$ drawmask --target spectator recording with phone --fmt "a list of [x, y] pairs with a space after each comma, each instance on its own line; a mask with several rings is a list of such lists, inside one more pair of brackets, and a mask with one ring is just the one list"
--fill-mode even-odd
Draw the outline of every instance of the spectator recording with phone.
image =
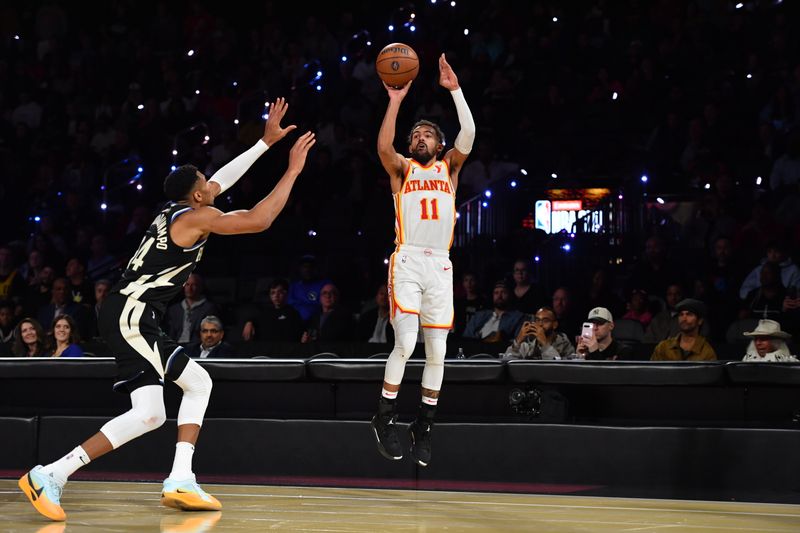
[[557, 331], [558, 323], [555, 312], [552, 308], [544, 306], [540, 308], [531, 319], [523, 323], [517, 336], [502, 356], [504, 360], [515, 359], [534, 359], [551, 360], [568, 359], [572, 358], [575, 351], [567, 335]]
[[631, 349], [627, 346], [613, 339], [612, 333], [614, 328], [614, 321], [611, 313], [606, 307], [595, 307], [589, 313], [586, 321], [583, 325], [581, 334], [577, 340], [577, 353], [579, 358], [590, 360], [611, 360], [630, 359]]

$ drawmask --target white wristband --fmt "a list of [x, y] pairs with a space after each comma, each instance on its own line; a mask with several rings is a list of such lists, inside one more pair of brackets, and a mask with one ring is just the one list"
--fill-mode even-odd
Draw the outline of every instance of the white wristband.
[[470, 154], [475, 137], [476, 129], [472, 114], [462, 92], [461, 87], [451, 92], [456, 108], [457, 114], [461, 128], [454, 142], [454, 147], [460, 152], [464, 154]]
[[217, 171], [209, 180], [220, 184], [220, 194], [224, 192], [236, 183], [241, 177], [259, 157], [268, 150], [269, 146], [260, 138], [255, 145], [232, 160]]

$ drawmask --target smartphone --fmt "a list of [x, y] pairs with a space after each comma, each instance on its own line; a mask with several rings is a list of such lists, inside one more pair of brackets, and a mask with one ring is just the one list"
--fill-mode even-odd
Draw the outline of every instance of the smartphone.
[[591, 339], [594, 335], [594, 324], [590, 322], [585, 322], [582, 326], [581, 336], [585, 339]]

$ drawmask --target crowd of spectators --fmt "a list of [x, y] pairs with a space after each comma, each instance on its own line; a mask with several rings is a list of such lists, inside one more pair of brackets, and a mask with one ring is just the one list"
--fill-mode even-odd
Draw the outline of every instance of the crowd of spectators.
[[[633, 244], [622, 257], [585, 251], [571, 256], [572, 269], [543, 252], [536, 265], [520, 221], [489, 250], [467, 243], [452, 250], [457, 279], [455, 337], [468, 331], [479, 340], [486, 324], [469, 324], [476, 315], [501, 324], [516, 310], [519, 319], [499, 338], [503, 353], [545, 306], [573, 345], [591, 308], [608, 308], [620, 333], [627, 322], [639, 322], [646, 343], [680, 334], [677, 304], [688, 297], [704, 302], [707, 310], [698, 332], [713, 343], [730, 342], [729, 333], [739, 320], [774, 320], [790, 335], [800, 332], [800, 270], [794, 261], [800, 246], [800, 48], [789, 21], [798, 17], [797, 3], [767, 0], [512, 2], [420, 2], [412, 14], [410, 5], [347, 0], [313, 10], [266, 1], [236, 8], [208, 1], [160, 2], [113, 1], [101, 5], [42, 0], [3, 3], [0, 20], [0, 332], [4, 344], [34, 355], [65, 351], [64, 336], [53, 327], [63, 313], [74, 318], [74, 332], [85, 341], [96, 337], [96, 313], [162, 202], [161, 182], [172, 166], [191, 162], [209, 175], [260, 137], [264, 101], [286, 95], [291, 107], [286, 121], [316, 131], [318, 142], [284, 212], [264, 235], [211, 238], [192, 284], [170, 310], [165, 329], [182, 342], [202, 346], [201, 320], [212, 314], [225, 331], [225, 343], [249, 342], [281, 334], [281, 342], [312, 342], [327, 338], [386, 341], [392, 338], [381, 299], [393, 237], [391, 192], [374, 150], [385, 97], [372, 63], [382, 44], [401, 40], [415, 47], [423, 63], [398, 126], [402, 129], [421, 117], [438, 121], [450, 139], [458, 126], [451, 105], [436, 83], [436, 56], [443, 51], [456, 69], [478, 126], [476, 149], [463, 170], [459, 203], [512, 173], [533, 188], [599, 186], [622, 190], [631, 206], [648, 205], [624, 241]], [[246, 207], [272, 187], [285, 164], [285, 146], [277, 145], [216, 203], [223, 210]], [[220, 278], [234, 280], [227, 294], [220, 291]]]

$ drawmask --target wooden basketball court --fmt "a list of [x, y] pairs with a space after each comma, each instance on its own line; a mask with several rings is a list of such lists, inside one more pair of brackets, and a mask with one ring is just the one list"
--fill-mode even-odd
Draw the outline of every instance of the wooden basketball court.
[[70, 482], [61, 501], [69, 517], [67, 523], [53, 523], [38, 515], [16, 486], [16, 480], [0, 478], [0, 531], [49, 533], [68, 532], [154, 532], [261, 531], [269, 530], [330, 532], [423, 531], [546, 531], [550, 532], [651, 531], [671, 529], [683, 532], [800, 532], [800, 506], [782, 504], [613, 498], [496, 493], [247, 485], [204, 484], [205, 488], [223, 503], [223, 511], [211, 513], [185, 513], [162, 507], [159, 502], [160, 483], [77, 481]]

